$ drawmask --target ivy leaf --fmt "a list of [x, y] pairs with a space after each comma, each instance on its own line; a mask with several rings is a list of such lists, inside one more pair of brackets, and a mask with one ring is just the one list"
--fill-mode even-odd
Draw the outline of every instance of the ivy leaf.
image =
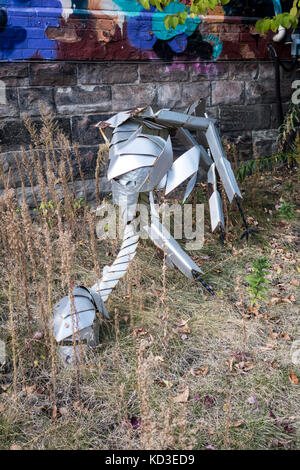
[[145, 9], [149, 10], [150, 8], [149, 0], [139, 0], [142, 5]]

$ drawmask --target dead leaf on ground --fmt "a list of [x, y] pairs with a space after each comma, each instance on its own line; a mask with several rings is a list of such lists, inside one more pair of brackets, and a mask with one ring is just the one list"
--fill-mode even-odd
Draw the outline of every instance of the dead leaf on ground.
[[27, 393], [25, 394], [32, 394], [36, 392], [37, 388], [37, 386], [35, 385], [29, 386], [27, 385], [21, 389], [25, 392]]
[[274, 340], [279, 339], [283, 339], [285, 341], [291, 341], [291, 337], [286, 333], [282, 332], [276, 332], [271, 330], [269, 336]]
[[188, 325], [188, 321], [190, 320], [185, 320], [181, 318], [175, 324], [175, 325], [178, 330], [178, 332], [184, 335], [186, 335], [190, 333], [190, 329]]
[[86, 413], [88, 411], [86, 407], [84, 406], [82, 402], [78, 401], [74, 401], [76, 402], [73, 402], [73, 406], [76, 410], [81, 411]]
[[294, 286], [299, 287], [300, 285], [300, 284], [299, 280], [295, 279], [294, 279], [290, 281], [290, 284]]
[[240, 426], [245, 422], [241, 420], [242, 421], [239, 421], [230, 425], [232, 427], [239, 427]]
[[137, 339], [141, 339], [141, 340], [140, 344], [143, 349], [143, 347], [146, 348], [148, 347], [153, 343], [154, 339], [154, 338], [150, 332], [149, 332], [144, 328], [136, 328], [133, 332], [133, 336]]
[[206, 366], [200, 366], [202, 367], [195, 368], [191, 368], [190, 373], [194, 376], [201, 376], [203, 377], [207, 375], [209, 370], [210, 369]]
[[22, 447], [17, 444], [13, 444], [10, 446], [10, 450], [17, 451], [22, 450]]
[[164, 358], [161, 356], [155, 356], [154, 359], [155, 362], [158, 363], [164, 362]]
[[2, 403], [0, 403], [0, 413], [3, 413], [5, 410], [5, 405]]
[[249, 318], [253, 317], [258, 318], [262, 318], [269, 319], [269, 315], [265, 313], [260, 313], [259, 311], [260, 307], [258, 305], [254, 305], [252, 306], [248, 306], [247, 309], [247, 314]]
[[188, 401], [189, 397], [189, 388], [186, 388], [184, 391], [173, 399], [175, 403], [186, 403]]
[[259, 348], [259, 351], [267, 351], [271, 350], [276, 349], [276, 344], [275, 342], [271, 343], [272, 342], [268, 343], [267, 343], [263, 346]]
[[298, 385], [299, 381], [299, 380], [295, 373], [291, 370], [289, 372], [289, 376], [290, 382], [294, 385]]
[[237, 358], [234, 356], [229, 360], [228, 359], [227, 364], [231, 372], [236, 373], [237, 371], [242, 372], [247, 372], [251, 370], [255, 367], [254, 363], [250, 361], [243, 361], [237, 362]]
[[148, 331], [144, 328], [137, 328], [133, 331], [134, 337], [139, 337], [148, 335]]
[[281, 303], [281, 297], [275, 296], [274, 296], [270, 298], [270, 303], [273, 305], [275, 305], [279, 303], [280, 301]]
[[284, 298], [283, 297], [281, 301], [284, 303], [288, 303], [291, 304], [295, 302], [296, 302], [296, 300], [294, 296], [292, 295], [287, 296], [289, 297]]
[[161, 379], [156, 379], [155, 382], [159, 385], [163, 387], [165, 387], [169, 389], [169, 388], [173, 387], [173, 383], [167, 380]]

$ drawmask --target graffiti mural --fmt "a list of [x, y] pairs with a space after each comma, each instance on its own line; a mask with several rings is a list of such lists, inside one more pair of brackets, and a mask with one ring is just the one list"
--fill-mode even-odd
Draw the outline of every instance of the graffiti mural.
[[47, 37], [45, 33], [48, 26], [59, 27], [59, 19], [62, 13], [62, 5], [60, 1], [56, 0], [0, 0], [1, 11], [0, 48], [1, 59], [8, 59], [13, 60], [35, 58], [51, 59], [55, 58], [55, 46], [52, 40]]
[[[0, 60], [54, 59], [63, 60], [137, 60], [146, 59], [187, 60], [191, 61], [242, 58], [264, 57], [266, 53], [266, 40], [259, 37], [251, 27], [251, 18], [274, 15], [274, 5], [280, 4], [279, 0], [233, 0], [214, 16], [202, 18], [188, 19], [184, 25], [178, 25], [176, 29], [167, 30], [163, 24], [165, 16], [182, 10], [185, 6], [176, 2], [169, 5], [163, 14], [154, 7], [147, 11], [135, 0], [0, 0]], [[282, 1], [284, 9], [290, 5], [290, 0]]]

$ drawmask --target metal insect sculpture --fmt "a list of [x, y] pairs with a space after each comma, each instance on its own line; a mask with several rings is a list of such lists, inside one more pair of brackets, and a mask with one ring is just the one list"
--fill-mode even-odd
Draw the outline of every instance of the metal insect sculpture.
[[[209, 206], [212, 232], [218, 230], [223, 241], [222, 229], [225, 225], [220, 194], [217, 185], [217, 173], [230, 202], [236, 201], [246, 230], [242, 236], [248, 240], [249, 234], [253, 232], [248, 226], [239, 201], [242, 196], [230, 164], [226, 157], [214, 120], [204, 115], [199, 117], [201, 105], [195, 102], [184, 114], [165, 109], [155, 112], [149, 107], [118, 113], [110, 119], [97, 124], [105, 140], [110, 142], [109, 154], [110, 162], [107, 175], [112, 185], [113, 202], [120, 207], [125, 228], [121, 248], [114, 262], [104, 268], [102, 278], [98, 280], [92, 288], [75, 287], [72, 298], [65, 297], [55, 306], [53, 319], [54, 337], [61, 346], [62, 355], [66, 362], [72, 362], [73, 341], [84, 341], [91, 345], [97, 342], [95, 331], [96, 313], [108, 316], [105, 306], [105, 302], [111, 292], [127, 271], [130, 262], [135, 255], [140, 235], [137, 229], [137, 203], [147, 204], [150, 210], [150, 223], [143, 227], [149, 237], [165, 254], [167, 264], [178, 269], [190, 279], [198, 281], [213, 296], [213, 289], [203, 280], [201, 269], [180, 246], [161, 223], [154, 206], [153, 191], [164, 190], [167, 195], [185, 181], [190, 179], [185, 191], [184, 200], [190, 195], [196, 183], [198, 170], [202, 169], [206, 173], [210, 189]], [[187, 150], [174, 161], [171, 136], [176, 135]], [[196, 131], [197, 140], [190, 131]]]

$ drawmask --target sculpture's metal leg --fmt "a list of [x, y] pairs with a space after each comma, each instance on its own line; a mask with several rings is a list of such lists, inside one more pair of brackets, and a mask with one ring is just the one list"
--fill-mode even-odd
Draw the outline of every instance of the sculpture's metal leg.
[[222, 235], [222, 226], [224, 229], [224, 218], [222, 206], [221, 197], [217, 188], [217, 182], [215, 168], [215, 163], [213, 163], [210, 168], [208, 172], [208, 183], [211, 189], [211, 193], [209, 199], [209, 204], [211, 223], [212, 231], [214, 232], [218, 228], [220, 232], [221, 238], [221, 242], [223, 238]]
[[224, 237], [224, 235], [221, 225], [219, 225], [219, 232], [221, 244], [224, 246], [225, 242]]
[[237, 182], [229, 161], [227, 160], [222, 144], [219, 134], [213, 122], [211, 122], [208, 127], [206, 133], [206, 137], [210, 150], [212, 156], [217, 170], [229, 200], [231, 202], [236, 195], [242, 198]]
[[143, 228], [147, 233], [149, 237], [154, 243], [158, 247], [163, 250], [166, 255], [166, 259], [167, 263], [176, 266], [184, 275], [190, 279], [199, 281], [211, 295], [215, 295], [213, 291], [205, 282], [201, 277], [202, 271], [197, 265], [180, 246], [176, 241], [159, 221], [159, 219], [153, 205], [153, 198], [150, 193], [151, 219], [151, 224], [143, 227]]
[[254, 237], [258, 230], [256, 229], [250, 229], [247, 222], [243, 211], [239, 200], [237, 196], [235, 196], [235, 200], [236, 202], [240, 213], [243, 221], [243, 223], [246, 229], [244, 233], [240, 236], [242, 240], [245, 236], [246, 238], [247, 242], [249, 238], [249, 236], [251, 233]]

